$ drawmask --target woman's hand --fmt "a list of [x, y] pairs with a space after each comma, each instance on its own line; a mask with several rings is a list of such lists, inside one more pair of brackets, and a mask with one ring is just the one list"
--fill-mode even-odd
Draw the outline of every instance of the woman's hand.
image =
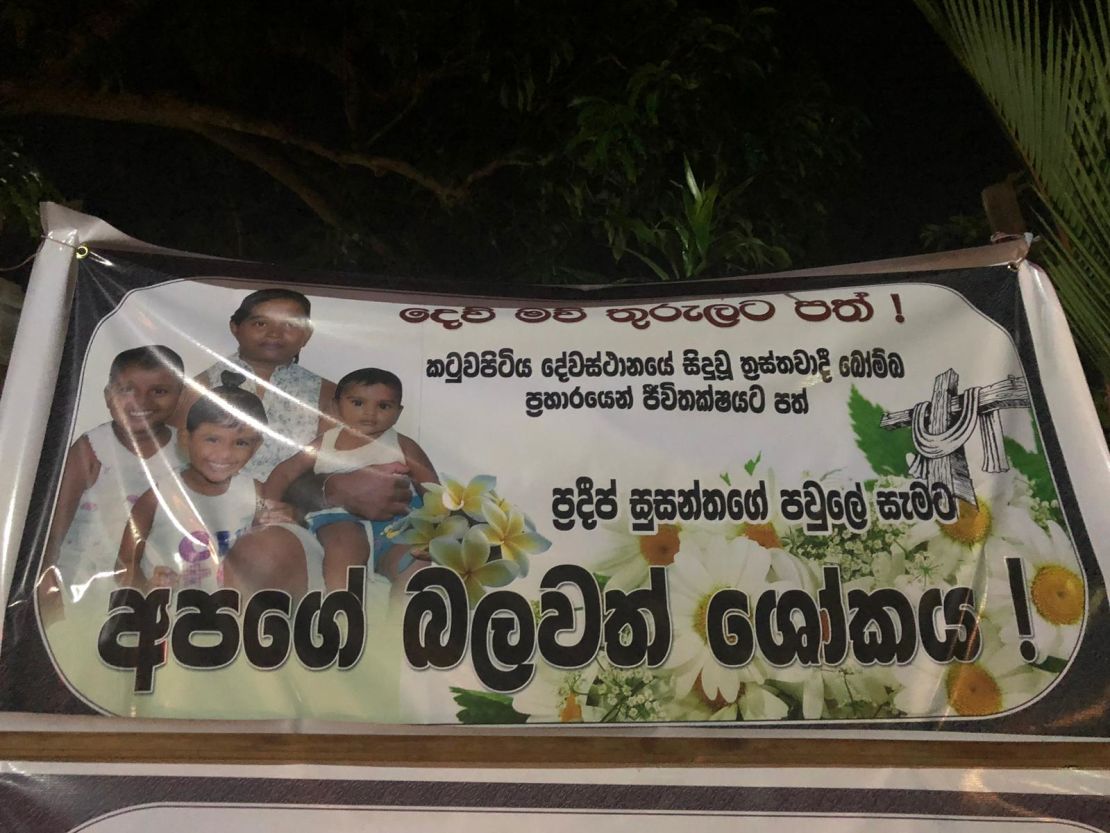
[[352, 472], [327, 476], [323, 486], [325, 499], [331, 507], [340, 507], [369, 520], [388, 520], [408, 512], [412, 496], [412, 482], [408, 475], [409, 468], [400, 462], [368, 467]]

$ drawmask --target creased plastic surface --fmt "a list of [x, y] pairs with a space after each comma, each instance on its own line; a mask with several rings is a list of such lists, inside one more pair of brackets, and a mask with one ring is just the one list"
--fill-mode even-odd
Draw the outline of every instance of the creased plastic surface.
[[3, 405], [0, 440], [9, 465], [3, 562], [11, 589], [0, 656], [0, 706], [7, 712], [168, 719], [289, 721], [369, 725], [499, 724], [694, 725], [720, 728], [1108, 737], [1110, 720], [1097, 693], [1107, 686], [1106, 520], [1107, 456], [1055, 298], [1032, 268], [982, 267], [926, 272], [764, 277], [671, 286], [488, 288], [296, 271], [148, 249], [93, 219], [58, 215], [106, 240], [68, 272], [74, 240], [39, 257]]

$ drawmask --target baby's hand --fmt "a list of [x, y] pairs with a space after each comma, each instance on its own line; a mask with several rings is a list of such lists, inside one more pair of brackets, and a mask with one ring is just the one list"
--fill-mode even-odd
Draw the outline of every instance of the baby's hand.
[[164, 587], [176, 588], [180, 577], [178, 573], [169, 567], [163, 566], [156, 566], [148, 583], [149, 587], [153, 588]]
[[259, 501], [255, 521], [256, 525], [263, 526], [286, 524], [295, 524], [299, 523], [296, 511], [290, 504], [271, 499], [263, 499]]

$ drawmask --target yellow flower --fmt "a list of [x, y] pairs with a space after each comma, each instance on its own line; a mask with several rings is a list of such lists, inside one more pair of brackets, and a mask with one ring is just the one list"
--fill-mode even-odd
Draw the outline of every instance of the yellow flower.
[[471, 607], [475, 606], [485, 593], [487, 587], [504, 587], [519, 575], [519, 569], [516, 563], [505, 559], [490, 561], [490, 544], [486, 536], [478, 526], [470, 529], [460, 541], [441, 537], [431, 541], [429, 548], [430, 555], [435, 562], [456, 572], [463, 580]]
[[397, 527], [404, 528], [418, 521], [422, 521], [427, 523], [438, 524], [451, 515], [450, 511], [444, 504], [440, 490], [432, 491], [439, 484], [427, 484], [428, 491], [424, 493], [421, 507], [413, 510], [405, 517], [403, 522], [395, 523], [391, 528]]
[[482, 530], [491, 546], [500, 546], [501, 557], [516, 563], [519, 568], [521, 577], [527, 575], [529, 567], [528, 556], [544, 552], [551, 547], [551, 542], [534, 531], [524, 514], [511, 506], [507, 512], [494, 500], [486, 500], [483, 504], [483, 516], [486, 522], [474, 528]]
[[[496, 484], [496, 479], [488, 475], [478, 475], [465, 485], [449, 477], [445, 477], [442, 484], [426, 484], [426, 492], [424, 500], [424, 507], [429, 513], [420, 510], [422, 516], [439, 514], [443, 515], [460, 510], [475, 520], [483, 520], [482, 503], [491, 493]], [[442, 509], [437, 504], [437, 497]]]
[[459, 516], [449, 516], [438, 521], [432, 520], [427, 520], [417, 517], [410, 518], [411, 526], [398, 534], [390, 535], [391, 539], [397, 543], [411, 546], [414, 552], [427, 553], [431, 543], [438, 539], [443, 538], [459, 541], [470, 527], [467, 519]]

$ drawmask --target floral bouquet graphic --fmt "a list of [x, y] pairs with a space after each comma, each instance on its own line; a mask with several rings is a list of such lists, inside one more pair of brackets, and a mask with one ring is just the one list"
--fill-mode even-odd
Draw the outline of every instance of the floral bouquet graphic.
[[425, 491], [421, 505], [391, 526], [386, 535], [396, 543], [409, 546], [414, 558], [430, 561], [453, 570], [462, 578], [472, 608], [488, 590], [508, 586], [516, 577], [528, 575], [530, 557], [547, 551], [552, 543], [536, 532], [534, 524], [525, 513], [496, 492], [496, 478], [488, 475], [478, 475], [465, 484], [446, 476], [441, 484], [423, 484]]
[[[662, 667], [617, 668], [601, 653], [584, 668], [556, 669], [538, 661], [531, 683], [514, 695], [454, 687], [457, 717], [463, 723], [852, 720], [990, 716], [1027, 703], [1053, 684], [1077, 646], [1087, 609], [1086, 584], [1069, 538], [1038, 434], [1032, 450], [996, 433], [992, 423], [990, 439], [1003, 447], [1010, 469], [979, 478], [971, 501], [959, 498], [957, 516], [948, 521], [876, 521], [859, 533], [840, 525], [820, 537], [774, 513], [763, 524], [666, 523], [649, 535], [633, 535], [621, 521], [605, 529], [606, 543], [588, 564], [601, 586], [631, 591], [646, 585], [651, 567], [667, 568], [673, 635], [672, 650]], [[839, 663], [775, 666], [759, 655], [741, 668], [725, 667], [712, 654], [706, 629], [710, 599], [723, 588], [741, 588], [754, 598], [766, 590], [817, 592], [824, 567], [838, 567], [844, 591], [892, 588], [914, 601], [931, 588], [973, 587], [981, 649], [967, 661], [939, 663], [919, 649], [909, 662], [865, 665], [850, 655]], [[428, 517], [415, 512], [406, 536], [428, 549], [432, 559], [465, 575], [468, 589], [480, 596], [485, 586], [501, 586], [527, 568], [527, 556], [548, 548], [524, 517], [494, 496], [492, 480], [476, 479], [466, 486], [445, 484]], [[857, 445], [873, 471], [866, 490], [907, 488], [914, 482], [906, 473], [916, 454], [911, 420], [893, 428], [880, 425], [889, 413], [853, 388], [847, 405]], [[1023, 656], [1022, 642], [1029, 639], [1016, 624], [1014, 584], [1006, 563], [1019, 560], [1036, 648], [1036, 657]], [[741, 488], [774, 481], [774, 472], [757, 455], [737, 472], [720, 475], [728, 485]], [[501, 568], [489, 554], [501, 546]], [[818, 479], [835, 484], [835, 472]]]

